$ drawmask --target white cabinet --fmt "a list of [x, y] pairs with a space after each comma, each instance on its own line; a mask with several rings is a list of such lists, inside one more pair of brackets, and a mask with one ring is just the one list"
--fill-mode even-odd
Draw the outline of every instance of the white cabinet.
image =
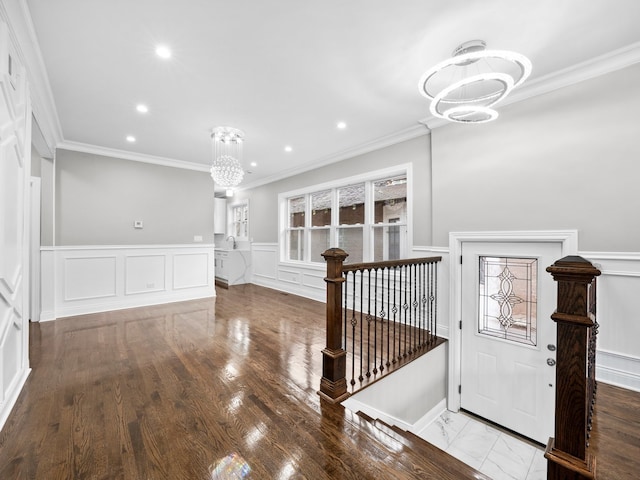
[[216, 280], [229, 285], [241, 284], [250, 282], [251, 270], [251, 252], [248, 250], [226, 250], [222, 249], [215, 251], [215, 264], [214, 262]]
[[226, 199], [222, 198], [214, 198], [214, 234], [226, 234], [226, 216], [227, 204]]

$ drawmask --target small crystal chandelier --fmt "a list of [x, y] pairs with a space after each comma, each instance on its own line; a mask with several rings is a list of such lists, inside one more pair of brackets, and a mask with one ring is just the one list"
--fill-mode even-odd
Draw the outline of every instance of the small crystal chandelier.
[[213, 146], [213, 162], [211, 168], [211, 176], [216, 185], [226, 189], [230, 189], [240, 184], [244, 176], [244, 171], [241, 166], [242, 154], [242, 147], [244, 139], [244, 132], [236, 128], [223, 126], [215, 128], [211, 135]]
[[459, 123], [483, 123], [496, 119], [499, 113], [491, 108], [508, 95], [512, 89], [522, 84], [529, 76], [532, 68], [531, 63], [524, 55], [510, 51], [486, 50], [486, 42], [479, 40], [475, 40], [464, 43], [454, 50], [452, 58], [439, 63], [424, 73], [419, 84], [421, 94], [431, 100], [430, 111], [436, 117]]

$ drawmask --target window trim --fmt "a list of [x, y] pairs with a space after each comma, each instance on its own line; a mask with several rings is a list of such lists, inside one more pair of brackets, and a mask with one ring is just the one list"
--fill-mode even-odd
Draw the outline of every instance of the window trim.
[[244, 199], [227, 204], [227, 228], [226, 230], [230, 236], [234, 231], [234, 225], [235, 221], [234, 212], [235, 209], [241, 207], [246, 207], [247, 211], [246, 232], [246, 236], [241, 236], [235, 237], [236, 241], [249, 241], [251, 237], [250, 232], [251, 221], [250, 217], [251, 215], [251, 211], [249, 207], [249, 199]]
[[[405, 163], [390, 167], [352, 176], [284, 192], [278, 193], [279, 216], [278, 220], [279, 242], [279, 263], [284, 264], [316, 268], [321, 265], [323, 261], [315, 262], [306, 260], [311, 248], [310, 235], [303, 234], [305, 260], [291, 260], [287, 258], [288, 231], [292, 229], [288, 225], [289, 216], [288, 207], [288, 199], [299, 196], [305, 196], [305, 227], [294, 227], [297, 229], [302, 228], [306, 231], [312, 229], [306, 225], [307, 219], [311, 213], [311, 207], [308, 195], [314, 193], [325, 190], [333, 190], [333, 206], [337, 205], [337, 189], [359, 183], [372, 182], [387, 177], [406, 175], [407, 181], [407, 220], [406, 224], [407, 234], [407, 241], [406, 248], [408, 254], [413, 250], [413, 172], [412, 163]], [[363, 258], [371, 258], [373, 236], [370, 231], [372, 227], [380, 227], [387, 224], [375, 224], [372, 209], [365, 209], [365, 223], [361, 225], [364, 230], [363, 241]], [[330, 227], [330, 245], [336, 244], [337, 240], [338, 221], [339, 208], [332, 208], [332, 223]], [[369, 184], [365, 190], [365, 203], [368, 204], [372, 202], [373, 195]]]

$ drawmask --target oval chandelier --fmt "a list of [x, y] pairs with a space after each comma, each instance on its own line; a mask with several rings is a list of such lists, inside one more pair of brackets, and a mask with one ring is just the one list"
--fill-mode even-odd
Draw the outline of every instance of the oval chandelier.
[[483, 123], [496, 119], [499, 113], [492, 108], [515, 88], [522, 84], [531, 73], [531, 62], [524, 56], [516, 52], [497, 50], [486, 50], [486, 42], [479, 40], [474, 40], [464, 43], [454, 50], [452, 58], [443, 61], [426, 71], [421, 78], [419, 86], [421, 94], [431, 100], [430, 110], [433, 116], [459, 123]]
[[244, 176], [244, 171], [241, 166], [242, 156], [242, 147], [244, 140], [244, 132], [236, 128], [223, 126], [214, 128], [211, 136], [213, 147], [213, 162], [210, 170], [212, 178], [216, 185], [227, 189], [235, 187], [240, 184]]

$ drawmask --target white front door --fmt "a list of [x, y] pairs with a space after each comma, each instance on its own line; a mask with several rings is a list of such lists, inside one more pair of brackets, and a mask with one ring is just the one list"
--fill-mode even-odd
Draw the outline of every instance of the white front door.
[[555, 361], [555, 324], [550, 318], [556, 305], [555, 281], [544, 269], [562, 256], [561, 242], [462, 242], [462, 282], [461, 299], [462, 327], [461, 340], [461, 407], [469, 411], [544, 444], [553, 433], [554, 423], [555, 379]]

